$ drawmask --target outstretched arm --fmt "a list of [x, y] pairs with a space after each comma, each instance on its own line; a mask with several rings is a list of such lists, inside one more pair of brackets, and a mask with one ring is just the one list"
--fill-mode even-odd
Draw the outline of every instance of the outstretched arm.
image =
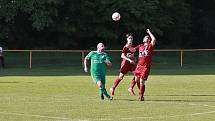
[[147, 29], [146, 31], [149, 35], [151, 39], [151, 43], [154, 47], [156, 40], [156, 39], [152, 33], [151, 33], [150, 29]]

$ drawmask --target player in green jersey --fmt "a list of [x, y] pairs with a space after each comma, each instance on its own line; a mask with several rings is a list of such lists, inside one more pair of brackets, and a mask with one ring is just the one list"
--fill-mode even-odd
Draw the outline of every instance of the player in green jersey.
[[92, 79], [93, 79], [98, 86], [99, 88], [99, 93], [100, 95], [102, 100], [104, 100], [104, 94], [108, 99], [112, 100], [112, 98], [107, 92], [105, 87], [106, 79], [105, 81], [106, 71], [106, 65], [109, 66], [111, 66], [111, 64], [109, 56], [108, 57], [107, 53], [103, 52], [105, 48], [103, 43], [99, 43], [97, 46], [97, 51], [92, 51], [85, 57], [84, 62], [84, 71], [87, 72], [88, 72], [87, 63], [88, 60], [91, 60], [91, 66], [90, 71]]

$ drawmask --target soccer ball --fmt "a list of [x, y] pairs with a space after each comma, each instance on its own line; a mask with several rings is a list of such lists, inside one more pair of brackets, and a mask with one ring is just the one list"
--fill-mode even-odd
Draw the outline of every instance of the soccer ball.
[[112, 19], [115, 21], [119, 21], [121, 17], [119, 13], [118, 12], [114, 12], [112, 15]]

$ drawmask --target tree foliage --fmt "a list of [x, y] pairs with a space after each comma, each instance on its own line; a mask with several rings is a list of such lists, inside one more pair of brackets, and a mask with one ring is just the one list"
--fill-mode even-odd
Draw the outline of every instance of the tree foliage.
[[[10, 49], [26, 49], [43, 48], [50, 49], [48, 48], [63, 49], [89, 49], [97, 43], [99, 42], [103, 42], [110, 48], [115, 48], [119, 49], [124, 42], [125, 34], [129, 32], [135, 34], [135, 43], [140, 43], [142, 38], [146, 34], [144, 29], [149, 28], [154, 32], [158, 41], [158, 48], [210, 48], [215, 37], [215, 23], [214, 25], [215, 15], [214, 0], [200, 1], [197, 2], [193, 0], [188, 1], [182, 0], [121, 0], [0, 0], [0, 43]], [[111, 20], [111, 14], [116, 11], [118, 11], [122, 17], [118, 23]], [[205, 41], [209, 43], [202, 46]]]

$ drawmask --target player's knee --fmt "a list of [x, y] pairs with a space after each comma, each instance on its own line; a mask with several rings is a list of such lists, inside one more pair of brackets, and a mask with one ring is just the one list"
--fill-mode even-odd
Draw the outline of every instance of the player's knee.
[[140, 83], [141, 85], [145, 85], [145, 80], [141, 79], [140, 78]]
[[121, 80], [124, 78], [119, 76], [118, 79]]
[[102, 86], [102, 82], [100, 81], [98, 81], [97, 84], [100, 88]]
[[135, 81], [138, 82], [140, 81], [140, 78], [139, 77], [135, 77]]
[[125, 74], [120, 73], [119, 77], [118, 77], [121, 81], [123, 79], [124, 75]]

